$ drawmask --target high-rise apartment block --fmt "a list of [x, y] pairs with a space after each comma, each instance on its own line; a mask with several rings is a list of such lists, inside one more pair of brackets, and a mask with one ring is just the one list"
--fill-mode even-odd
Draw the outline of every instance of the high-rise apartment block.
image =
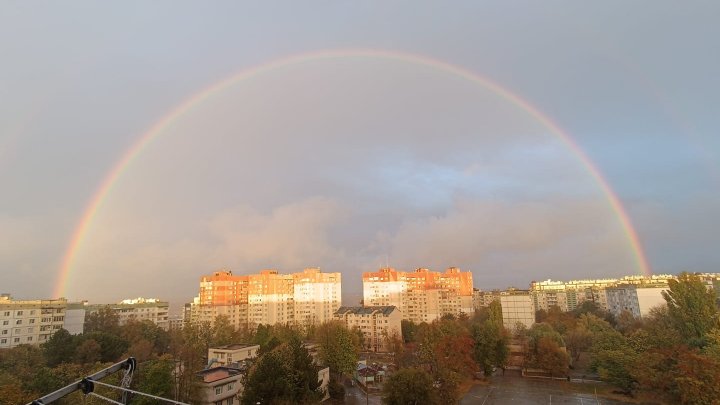
[[229, 271], [219, 271], [201, 278], [199, 297], [186, 311], [186, 319], [213, 321], [218, 315], [225, 315], [235, 327], [246, 327], [253, 328], [260, 324], [291, 324], [305, 327], [331, 320], [335, 311], [340, 307], [341, 297], [341, 273], [323, 273], [317, 268], [308, 268], [301, 272], [290, 274], [281, 274], [274, 270], [263, 270], [259, 274], [245, 275], [234, 275]]
[[402, 339], [401, 328], [402, 315], [398, 309], [394, 306], [364, 306], [360, 307], [340, 307], [335, 314], [336, 319], [341, 320], [349, 330], [356, 328], [362, 332], [364, 338], [363, 345], [364, 349], [377, 352], [386, 352], [390, 350], [390, 339], [397, 338]]
[[11, 348], [23, 344], [41, 344], [47, 342], [53, 334], [64, 326], [67, 303], [66, 299], [50, 300], [14, 300], [8, 295], [3, 294], [0, 298], [0, 348]]
[[367, 306], [395, 306], [400, 310], [403, 318], [415, 322], [430, 322], [447, 314], [473, 313], [473, 285], [471, 272], [462, 272], [459, 268], [450, 267], [443, 273], [420, 268], [412, 272], [397, 271], [392, 268], [382, 268], [377, 272], [367, 272], [363, 274], [363, 303]]

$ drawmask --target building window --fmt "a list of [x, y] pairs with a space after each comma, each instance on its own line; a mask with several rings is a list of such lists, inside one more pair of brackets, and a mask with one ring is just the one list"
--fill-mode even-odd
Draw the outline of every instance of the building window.
[[27, 339], [28, 343], [29, 342], [33, 340], [33, 337], [32, 336], [28, 336]]
[[18, 325], [22, 324], [22, 320], [17, 320], [16, 323], [16, 325]]
[[23, 311], [21, 310], [22, 311], [17, 311], [17, 316], [21, 316], [23, 315]]
[[35, 319], [30, 319], [29, 322], [30, 324], [34, 324], [35, 323]]
[[14, 342], [17, 343], [21, 340], [19, 339], [21, 338], [17, 337], [15, 339], [14, 337]]
[[9, 321], [5, 320], [4, 322], [3, 320], [3, 325], [8, 325], [9, 323]]
[[227, 391], [231, 391], [232, 390], [234, 386], [233, 383], [229, 383], [228, 385], [227, 383]]
[[0, 344], [5, 344], [7, 343], [7, 339], [0, 339]]
[[223, 390], [223, 386], [218, 386], [215, 388], [215, 392], [217, 396], [218, 395], [222, 394]]
[[7, 312], [4, 312], [4, 316], [10, 316], [10, 312], [9, 311], [5, 311]]
[[234, 399], [235, 398], [231, 397], [227, 399], [227, 405], [233, 405], [234, 403]]

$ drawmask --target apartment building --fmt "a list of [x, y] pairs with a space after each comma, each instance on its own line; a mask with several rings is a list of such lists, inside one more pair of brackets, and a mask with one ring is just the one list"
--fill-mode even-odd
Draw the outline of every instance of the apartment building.
[[4, 294], [0, 297], [0, 348], [11, 348], [23, 344], [44, 344], [58, 330], [64, 326], [67, 303], [66, 299], [50, 300], [13, 300], [11, 296]]
[[503, 326], [512, 331], [517, 329], [518, 324], [522, 324], [526, 328], [530, 328], [535, 322], [535, 308], [532, 296], [528, 290], [507, 289], [499, 294], [499, 300], [501, 305], [503, 320]]
[[118, 315], [119, 321], [119, 325], [124, 325], [132, 320], [139, 321], [148, 320], [165, 330], [169, 330], [169, 306], [168, 302], [153, 298], [139, 298], [123, 300], [116, 304], [99, 304], [85, 305], [86, 316], [105, 308], [110, 309]]
[[401, 313], [396, 306], [369, 306], [347, 307], [342, 306], [335, 313], [335, 318], [341, 321], [350, 329], [357, 328], [362, 332], [364, 339], [363, 346], [365, 350], [377, 352], [386, 352], [390, 351], [389, 339], [395, 337], [402, 338], [401, 326], [401, 322], [403, 318]]
[[228, 366], [257, 356], [260, 347], [259, 345], [237, 344], [232, 344], [208, 348], [208, 364], [214, 366]]
[[459, 268], [450, 267], [444, 273], [434, 272], [424, 268], [417, 269], [413, 272], [406, 272], [398, 271], [392, 268], [382, 268], [377, 272], [367, 272], [363, 274], [363, 300], [365, 306], [396, 306], [400, 311], [403, 318], [415, 322], [430, 322], [441, 317], [446, 314], [473, 313], [473, 295], [472, 272], [461, 272]]
[[323, 273], [317, 268], [307, 268], [301, 272], [289, 274], [281, 274], [276, 270], [264, 270], [257, 274], [234, 276], [231, 271], [219, 271], [201, 278], [199, 295], [195, 302], [185, 309], [187, 319], [213, 322], [218, 315], [225, 315], [235, 327], [255, 328], [258, 324], [292, 324], [305, 327], [332, 319], [334, 312], [340, 307], [341, 297], [341, 273]]
[[632, 285], [628, 284], [607, 288], [605, 291], [607, 297], [608, 309], [613, 315], [618, 316], [624, 311], [629, 311], [635, 318], [640, 319], [649, 314], [651, 309], [658, 306], [667, 305], [662, 295], [662, 291], [667, 291], [669, 285], [662, 283], [654, 285]]
[[668, 280], [676, 278], [671, 275], [652, 275], [650, 276], [627, 276], [619, 278], [561, 281], [548, 280], [539, 282], [533, 281], [530, 289], [536, 309], [542, 309], [547, 310], [553, 306], [559, 307], [561, 311], [572, 311], [586, 301], [593, 301], [602, 309], [609, 310], [605, 289], [621, 285], [635, 285], [642, 286], [667, 285]]
[[496, 289], [491, 291], [483, 291], [474, 287], [472, 296], [473, 308], [477, 310], [484, 307], [488, 307], [493, 301], [499, 301], [500, 297], [501, 291]]

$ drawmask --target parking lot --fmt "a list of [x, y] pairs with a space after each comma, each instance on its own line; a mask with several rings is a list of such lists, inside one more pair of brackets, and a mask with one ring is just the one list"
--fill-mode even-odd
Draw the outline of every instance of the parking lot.
[[573, 390], [573, 384], [567, 384], [561, 381], [541, 380], [508, 375], [492, 377], [489, 385], [474, 385], [462, 399], [461, 404], [468, 405], [472, 404], [487, 405], [528, 404], [567, 404], [590, 405], [616, 405], [632, 403], [606, 399], [591, 394]]

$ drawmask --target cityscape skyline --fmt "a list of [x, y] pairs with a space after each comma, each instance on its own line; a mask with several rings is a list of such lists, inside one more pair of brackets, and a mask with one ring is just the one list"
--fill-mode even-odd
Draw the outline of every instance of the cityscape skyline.
[[270, 268], [288, 272], [314, 266], [343, 275], [347, 305], [362, 295], [361, 274], [387, 265], [401, 269], [457, 267], [470, 272], [478, 288], [525, 287], [531, 280], [612, 277], [642, 273], [718, 272], [720, 261], [714, 235], [720, 223], [720, 141], [715, 110], [720, 86], [713, 78], [720, 65], [712, 40], [720, 35], [716, 3], [680, 6], [669, 2], [578, 4], [563, 1], [557, 10], [526, 2], [519, 13], [513, 5], [464, 3], [438, 11], [433, 3], [328, 5], [320, 11], [288, 3], [285, 8], [222, 2], [211, 8], [181, 1], [169, 12], [164, 4], [58, 5], [0, 4], [0, 90], [0, 292], [15, 296], [115, 302], [129, 295], [157, 296], [176, 304], [192, 298], [197, 276], [225, 267], [239, 275]]

